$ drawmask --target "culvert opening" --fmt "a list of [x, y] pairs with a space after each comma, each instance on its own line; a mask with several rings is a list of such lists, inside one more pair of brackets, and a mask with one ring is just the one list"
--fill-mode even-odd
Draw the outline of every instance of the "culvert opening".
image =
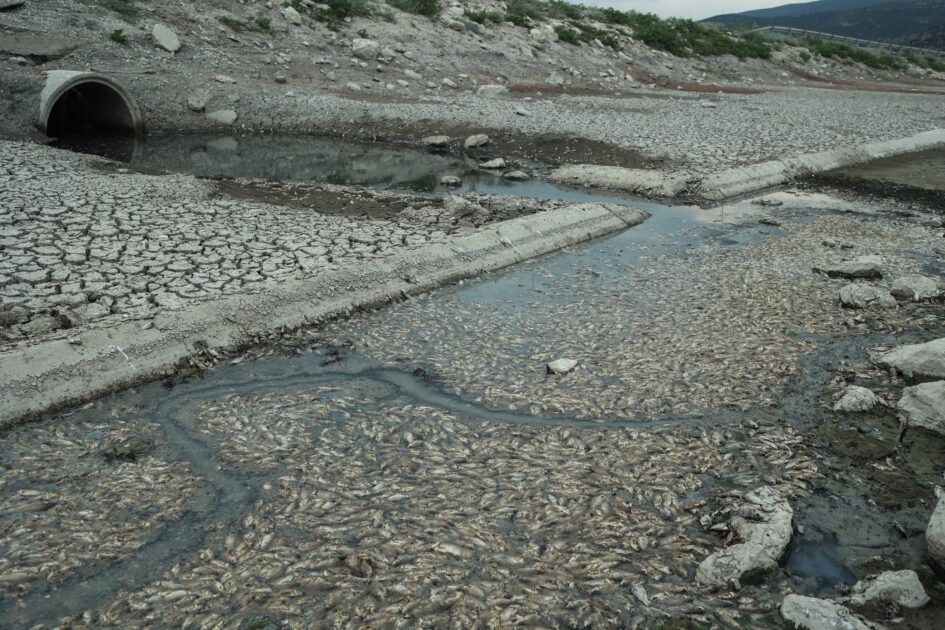
[[46, 124], [46, 134], [51, 137], [103, 134], [132, 136], [136, 131], [136, 120], [128, 104], [118, 91], [103, 83], [90, 81], [75, 85], [61, 94], [51, 108]]

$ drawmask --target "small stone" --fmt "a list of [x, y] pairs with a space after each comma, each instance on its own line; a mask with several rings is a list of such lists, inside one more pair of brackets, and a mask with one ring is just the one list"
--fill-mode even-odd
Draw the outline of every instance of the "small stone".
[[351, 46], [353, 55], [358, 58], [367, 61], [373, 61], [377, 56], [379, 52], [379, 44], [374, 40], [362, 38], [355, 38], [352, 42]]
[[448, 19], [446, 22], [448, 28], [455, 31], [459, 32], [463, 32], [466, 30], [464, 24], [458, 20]]
[[513, 170], [505, 173], [503, 177], [508, 180], [517, 181], [523, 181], [529, 179], [529, 176], [525, 172], [518, 170]]
[[822, 267], [814, 267], [814, 272], [821, 273], [834, 278], [861, 279], [881, 279], [882, 275], [881, 270], [882, 258], [874, 255], [862, 256], [852, 260], [829, 264]]
[[849, 599], [850, 603], [856, 606], [861, 606], [869, 604], [891, 604], [905, 608], [920, 608], [929, 603], [930, 599], [926, 593], [915, 571], [909, 570], [887, 571], [873, 577], [857, 582], [853, 587], [853, 594]]
[[478, 96], [491, 97], [500, 97], [508, 94], [508, 90], [505, 86], [499, 85], [483, 85], [478, 88], [477, 93]]
[[858, 309], [863, 309], [872, 307], [885, 308], [895, 307], [898, 303], [885, 289], [862, 283], [853, 283], [842, 288], [839, 293], [840, 302], [844, 307]]
[[578, 361], [566, 358], [561, 358], [547, 364], [546, 369], [549, 374], [565, 374], [570, 372], [577, 366]]
[[530, 111], [522, 107], [517, 107], [514, 111], [515, 114], [519, 116], [525, 117], [529, 117], [533, 114]]
[[207, 118], [215, 122], [226, 125], [232, 125], [237, 119], [237, 113], [232, 110], [217, 110], [206, 114]]
[[505, 168], [506, 164], [505, 160], [501, 158], [497, 158], [481, 163], [479, 166], [484, 169], [496, 170]]
[[221, 75], [215, 75], [214, 80], [220, 83], [229, 84], [236, 84], [237, 80], [227, 75]]
[[882, 405], [882, 400], [870, 390], [866, 388], [858, 386], [851, 386], [846, 389], [844, 394], [834, 406], [834, 411], [851, 412], [863, 412], [870, 411], [878, 405]]
[[906, 426], [919, 426], [945, 436], [945, 381], [935, 381], [905, 388], [898, 404], [900, 421]]
[[466, 138], [464, 145], [466, 149], [482, 147], [490, 143], [491, 141], [488, 135], [484, 134], [474, 134]]
[[175, 53], [179, 50], [181, 45], [177, 36], [170, 28], [161, 24], [156, 24], [152, 30], [152, 36], [156, 44], [160, 47], [169, 52]]
[[353, 82], [347, 82], [346, 84], [346, 88], [351, 91], [355, 92], [359, 92], [362, 90], [361, 86], [357, 83]]
[[288, 82], [288, 78], [284, 75], [280, 73], [275, 75], [274, 79], [277, 84], [285, 84]]
[[445, 175], [440, 178], [440, 184], [446, 186], [459, 186], [462, 184], [462, 180], [460, 177], [452, 175]]
[[448, 78], [443, 78], [441, 82], [442, 85], [449, 88], [457, 88], [458, 86], [455, 82]]
[[437, 135], [435, 136], [430, 136], [422, 138], [422, 143], [429, 148], [435, 148], [440, 149], [449, 147], [450, 137], [443, 135]]
[[294, 25], [301, 25], [303, 20], [301, 14], [297, 10], [290, 6], [286, 7], [282, 11], [283, 16], [284, 16], [288, 22]]
[[410, 69], [404, 69], [404, 75], [408, 78], [412, 80], [418, 81], [422, 81], [423, 77], [421, 74]]
[[831, 601], [792, 594], [785, 597], [780, 610], [782, 617], [796, 626], [805, 630], [874, 630], [875, 626], [868, 624], [854, 614], [844, 606]]
[[767, 225], [775, 227], [779, 227], [782, 226], [782, 222], [776, 219], [768, 217], [766, 217], [759, 220], [759, 224]]
[[205, 109], [210, 96], [207, 93], [199, 92], [187, 97], [187, 108], [194, 112], [203, 112]]
[[897, 299], [906, 301], [910, 300], [918, 302], [924, 300], [937, 298], [940, 293], [934, 280], [925, 276], [915, 275], [911, 275], [901, 277], [895, 280], [890, 291], [891, 295]]

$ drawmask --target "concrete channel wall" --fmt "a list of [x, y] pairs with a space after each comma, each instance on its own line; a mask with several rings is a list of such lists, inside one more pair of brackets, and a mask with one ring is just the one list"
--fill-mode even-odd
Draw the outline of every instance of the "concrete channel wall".
[[249, 345], [255, 337], [283, 329], [293, 329], [430, 290], [441, 285], [497, 269], [586, 240], [637, 225], [648, 217], [644, 211], [620, 205], [576, 204], [563, 208], [506, 221], [451, 240], [448, 244], [433, 245], [368, 264], [306, 280], [272, 286], [257, 294], [232, 296], [199, 305], [187, 311], [167, 312], [154, 317], [153, 328], [143, 330], [140, 323], [128, 323], [108, 328], [87, 330], [71, 341], [58, 340], [8, 352], [0, 357], [0, 429], [60, 408], [164, 376], [182, 361], [207, 349], [225, 353]]

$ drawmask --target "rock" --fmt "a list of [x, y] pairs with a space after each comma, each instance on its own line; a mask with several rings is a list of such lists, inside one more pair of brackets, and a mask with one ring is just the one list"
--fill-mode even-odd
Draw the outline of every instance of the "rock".
[[8, 59], [9, 62], [14, 63], [21, 66], [29, 66], [36, 65], [32, 61], [24, 57], [20, 56], [13, 56]]
[[549, 85], [556, 86], [560, 86], [564, 85], [565, 81], [564, 77], [557, 73], [553, 71], [545, 78], [544, 82]]
[[346, 88], [351, 91], [355, 92], [359, 92], [362, 90], [361, 86], [357, 83], [353, 82], [347, 82], [346, 84]]
[[768, 217], [766, 217], [759, 220], [759, 224], [767, 225], [775, 227], [779, 227], [782, 226], [782, 222], [776, 219]]
[[882, 275], [881, 270], [882, 258], [878, 256], [861, 256], [855, 259], [827, 265], [823, 267], [815, 267], [814, 271], [835, 278], [840, 278], [855, 279], [859, 278], [870, 279], [881, 279]]
[[379, 52], [379, 45], [375, 40], [360, 38], [355, 38], [352, 42], [351, 46], [353, 55], [358, 58], [367, 61], [373, 61], [377, 56]]
[[863, 309], [872, 307], [885, 308], [895, 307], [898, 303], [885, 289], [862, 283], [853, 283], [842, 288], [839, 293], [839, 297], [841, 305], [848, 308]]
[[525, 117], [529, 117], [532, 115], [530, 111], [522, 107], [517, 107], [514, 112], [516, 115]]
[[62, 328], [64, 323], [58, 317], [48, 316], [41, 316], [32, 319], [28, 322], [20, 327], [20, 330], [29, 336], [37, 336], [49, 333]]
[[275, 75], [274, 80], [277, 84], [285, 84], [288, 82], [288, 78], [284, 75], [280, 73]]
[[448, 78], [443, 78], [441, 82], [442, 85], [446, 87], [453, 88], [457, 88], [458, 86], [455, 82]]
[[551, 24], [543, 24], [529, 29], [529, 40], [532, 46], [540, 49], [547, 44], [556, 42], [559, 38], [554, 28]]
[[900, 571], [887, 571], [873, 577], [857, 582], [853, 587], [853, 595], [849, 597], [849, 602], [854, 605], [859, 606], [876, 603], [881, 604], [893, 604], [900, 607], [909, 608], [920, 608], [928, 604], [930, 600], [916, 574], [913, 570], [902, 570]]
[[926, 227], [935, 228], [940, 228], [945, 227], [945, 222], [941, 219], [931, 219], [923, 222], [922, 225]]
[[401, 87], [407, 88], [410, 84], [406, 80], [400, 79], [395, 82]]
[[879, 365], [887, 368], [892, 367], [910, 378], [919, 377], [930, 379], [945, 379], [945, 337], [925, 343], [906, 345], [881, 356], [878, 361]]
[[445, 15], [450, 18], [454, 19], [458, 19], [464, 16], [465, 12], [462, 6], [455, 5], [448, 7], [445, 11]]
[[421, 74], [410, 69], [404, 69], [404, 75], [408, 78], [416, 81], [420, 81], [424, 78]]
[[227, 125], [233, 124], [238, 117], [236, 112], [232, 110], [217, 110], [206, 114], [207, 118], [215, 122]]
[[0, 32], [0, 52], [10, 55], [31, 58], [57, 59], [65, 56], [77, 49], [87, 41], [79, 38], [8, 32]]
[[822, 241], [822, 245], [832, 248], [848, 249], [852, 249], [853, 245], [839, 241], [835, 239], [831, 238], [827, 238]]
[[783, 201], [769, 198], [763, 198], [752, 201], [752, 204], [767, 207], [778, 207], [783, 206]]
[[919, 426], [940, 434], [945, 435], [945, 381], [935, 381], [905, 388], [898, 403], [899, 415], [900, 420], [907, 426]]
[[488, 135], [484, 134], [476, 134], [469, 136], [465, 139], [464, 146], [466, 149], [482, 147], [490, 143], [491, 141]]
[[783, 618], [792, 623], [798, 628], [809, 630], [873, 630], [877, 627], [872, 625], [853, 614], [850, 610], [839, 604], [826, 600], [792, 594], [785, 597], [782, 603], [780, 611]]
[[926, 532], [926, 538], [929, 554], [931, 558], [940, 568], [945, 569], [945, 493], [940, 488], [936, 488], [936, 494], [938, 498], [938, 503], [931, 517]]
[[156, 24], [152, 30], [152, 36], [156, 44], [160, 47], [170, 52], [175, 53], [180, 49], [180, 43], [176, 34], [169, 28], [161, 24]]
[[440, 184], [446, 186], [459, 186], [462, 184], [462, 180], [460, 177], [452, 175], [445, 175], [440, 178]]
[[890, 291], [891, 295], [897, 299], [906, 301], [910, 300], [918, 302], [927, 299], [933, 299], [938, 297], [940, 293], [934, 280], [925, 276], [913, 275], [904, 276], [895, 280]]
[[215, 75], [214, 80], [220, 83], [229, 84], [235, 84], [237, 80], [227, 75]]
[[853, 412], [864, 412], [869, 411], [878, 405], [883, 404], [883, 401], [870, 390], [866, 388], [858, 386], [851, 386], [846, 389], [844, 394], [837, 403], [833, 407], [834, 411]]
[[578, 361], [572, 359], [560, 358], [547, 364], [546, 369], [549, 374], [566, 374], [573, 370], [577, 366]]
[[187, 104], [188, 109], [195, 112], [203, 112], [205, 109], [209, 98], [209, 94], [205, 92], [197, 92], [188, 97]]
[[297, 10], [290, 6], [289, 6], [282, 9], [282, 14], [286, 19], [289, 22], [294, 25], [301, 25], [303, 20], [301, 14]]
[[[791, 539], [793, 511], [790, 505], [774, 488], [763, 486], [744, 495], [745, 505], [731, 521], [731, 526], [743, 542], [725, 548], [714, 553], [702, 561], [696, 572], [696, 579], [700, 584], [722, 587], [730, 585], [740, 588], [740, 580], [746, 576], [776, 568], [779, 560]], [[751, 512], [749, 520], [745, 512]]]
[[489, 211], [480, 205], [462, 197], [454, 195], [448, 195], [444, 200], [443, 206], [446, 213], [455, 224], [478, 226], [487, 221], [490, 215]]
[[463, 32], [466, 30], [465, 25], [461, 22], [457, 20], [447, 19], [446, 22], [447, 27], [451, 29], [458, 32]]
[[526, 181], [529, 177], [525, 172], [518, 170], [514, 170], [504, 174], [504, 178], [509, 180], [516, 181]]
[[496, 158], [479, 164], [480, 168], [494, 170], [503, 169], [506, 167], [506, 163], [504, 159], [500, 158]]
[[422, 139], [424, 146], [431, 148], [445, 148], [449, 146], [450, 138], [444, 135], [437, 135], [435, 136], [429, 136]]
[[0, 0], [0, 12], [7, 11], [22, 7], [25, 3], [25, 0]]
[[508, 90], [505, 86], [499, 85], [483, 85], [478, 88], [477, 93], [478, 96], [491, 97], [500, 97], [508, 94]]

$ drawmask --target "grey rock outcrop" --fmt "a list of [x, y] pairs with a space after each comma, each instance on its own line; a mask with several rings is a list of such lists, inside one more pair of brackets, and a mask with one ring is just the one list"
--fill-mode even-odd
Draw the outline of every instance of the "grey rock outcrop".
[[173, 53], [177, 52], [181, 47], [180, 42], [175, 32], [166, 26], [159, 24], [155, 24], [152, 30], [152, 36], [156, 44], [163, 49]]
[[696, 573], [696, 580], [704, 585], [721, 587], [731, 585], [740, 588], [740, 581], [744, 576], [774, 569], [791, 539], [793, 511], [789, 503], [772, 487], [764, 486], [744, 495], [745, 503], [731, 522], [731, 526], [743, 542], [728, 547], [714, 553], [701, 562]]
[[937, 505], [931, 517], [926, 532], [926, 537], [927, 545], [930, 557], [940, 568], [945, 569], [945, 492], [940, 488], [936, 488], [936, 495], [938, 500]]
[[835, 411], [850, 412], [863, 412], [870, 411], [878, 405], [882, 404], [882, 400], [870, 390], [866, 388], [858, 386], [851, 386], [846, 389], [844, 394], [836, 403], [833, 408]]
[[831, 601], [793, 594], [784, 597], [780, 611], [783, 618], [792, 623], [798, 628], [809, 630], [874, 630], [878, 627], [869, 623], [854, 615], [849, 609], [842, 605]]
[[945, 338], [940, 338], [926, 343], [906, 345], [881, 356], [878, 361], [880, 366], [888, 368], [892, 367], [906, 376], [936, 379], [945, 379]]
[[910, 300], [918, 302], [927, 299], [933, 299], [939, 296], [940, 292], [934, 280], [925, 276], [913, 275], [901, 277], [895, 280], [890, 291], [891, 295], [898, 299], [906, 301]]
[[573, 370], [577, 366], [578, 361], [566, 358], [560, 358], [547, 364], [546, 369], [549, 374], [564, 374]]
[[827, 264], [821, 267], [815, 267], [814, 271], [834, 278], [861, 279], [882, 279], [881, 265], [883, 261], [881, 257], [873, 255], [868, 256], [861, 256], [852, 260]]
[[945, 381], [936, 381], [905, 388], [898, 404], [900, 420], [907, 426], [917, 426], [925, 428], [945, 436]]
[[839, 293], [840, 302], [844, 307], [858, 309], [864, 309], [872, 307], [883, 308], [889, 308], [897, 306], [897, 300], [888, 292], [882, 288], [862, 283], [853, 283], [842, 288]]
[[899, 571], [888, 571], [858, 582], [853, 586], [853, 593], [849, 599], [850, 604], [857, 606], [872, 604], [892, 604], [906, 608], [920, 608], [929, 603], [930, 599], [926, 593], [916, 573], [910, 569]]
[[303, 20], [301, 14], [297, 10], [290, 6], [283, 8], [282, 13], [283, 15], [288, 22], [294, 25], [301, 25]]
[[480, 168], [494, 170], [503, 169], [506, 167], [506, 163], [504, 159], [500, 158], [496, 158], [479, 164]]

